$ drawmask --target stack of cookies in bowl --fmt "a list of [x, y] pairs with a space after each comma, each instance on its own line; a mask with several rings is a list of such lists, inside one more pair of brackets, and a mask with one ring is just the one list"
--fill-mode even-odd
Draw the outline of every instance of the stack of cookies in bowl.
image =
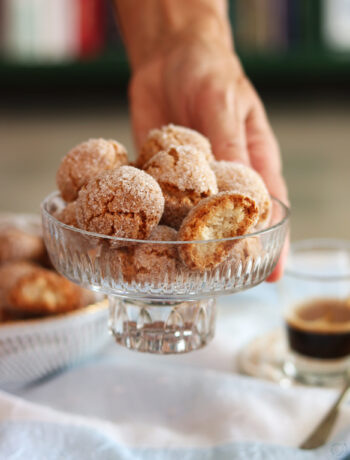
[[[57, 185], [62, 199], [59, 207], [49, 210], [52, 217], [67, 226], [78, 229], [92, 236], [101, 235], [109, 243], [98, 250], [100, 269], [116, 280], [122, 279], [128, 283], [150, 283], [157, 279], [184, 280], [184, 274], [205, 273], [216, 269], [228, 261], [232, 264], [263, 253], [259, 240], [255, 237], [240, 239], [242, 235], [252, 234], [267, 227], [271, 219], [272, 202], [262, 178], [253, 169], [238, 163], [215, 160], [209, 141], [197, 131], [178, 126], [168, 125], [150, 132], [135, 163], [131, 164], [124, 146], [115, 140], [91, 139], [73, 148], [63, 159], [57, 173]], [[202, 241], [209, 244], [195, 244]]]

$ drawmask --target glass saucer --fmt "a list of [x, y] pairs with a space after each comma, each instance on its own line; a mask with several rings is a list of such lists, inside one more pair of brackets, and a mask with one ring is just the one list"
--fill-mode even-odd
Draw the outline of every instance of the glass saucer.
[[[305, 368], [311, 369], [315, 360], [295, 354], [290, 352], [286, 339], [285, 331], [281, 328], [264, 333], [256, 337], [247, 344], [240, 352], [238, 356], [238, 367], [241, 372], [247, 375], [274, 382], [284, 387], [288, 387], [294, 385], [309, 385], [331, 387], [338, 387], [343, 385], [345, 380], [346, 375], [342, 367], [343, 363], [334, 362], [333, 364], [328, 362], [325, 365], [326, 373], [320, 372], [321, 361], [317, 366], [319, 373], [314, 375], [314, 378], [305, 378], [303, 373], [298, 371], [302, 365]], [[332, 366], [340, 372], [337, 374], [331, 374], [329, 378], [326, 376]]]
[[275, 329], [257, 337], [250, 341], [241, 351], [238, 356], [238, 367], [241, 372], [250, 376], [272, 381], [286, 387], [293, 385], [295, 383], [293, 379], [285, 373], [284, 368], [287, 352], [287, 346], [283, 330], [281, 329]]
[[[183, 353], [203, 347], [213, 338], [215, 327], [215, 297], [225, 294], [230, 294], [250, 288], [264, 281], [272, 272], [278, 260], [288, 228], [289, 209], [277, 199], [273, 199], [273, 217], [271, 226], [261, 231], [240, 237], [206, 241], [155, 241], [118, 238], [89, 232], [63, 224], [53, 216], [66, 205], [58, 193], [54, 192], [45, 199], [41, 207], [44, 240], [52, 262], [58, 272], [77, 284], [108, 295], [110, 303], [110, 328], [118, 343], [134, 350], [153, 353]], [[230, 257], [214, 268], [202, 271], [189, 269], [181, 261], [179, 255], [188, 244], [197, 251], [202, 248], [214, 253], [219, 245], [228, 245], [235, 248]]]

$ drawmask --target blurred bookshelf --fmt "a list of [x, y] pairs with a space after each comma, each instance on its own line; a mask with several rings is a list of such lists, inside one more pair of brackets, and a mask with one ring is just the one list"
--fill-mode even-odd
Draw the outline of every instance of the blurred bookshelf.
[[[129, 76], [129, 69], [121, 38], [117, 28], [111, 0], [0, 0], [0, 41], [1, 45], [0, 68], [0, 83], [2, 87], [39, 87], [43, 85], [50, 87], [75, 86], [97, 87], [125, 85]], [[350, 74], [350, 0], [231, 0], [230, 5], [230, 18], [233, 26], [235, 46], [247, 73], [256, 82], [269, 82], [273, 84], [281, 84], [323, 81], [348, 81]]]

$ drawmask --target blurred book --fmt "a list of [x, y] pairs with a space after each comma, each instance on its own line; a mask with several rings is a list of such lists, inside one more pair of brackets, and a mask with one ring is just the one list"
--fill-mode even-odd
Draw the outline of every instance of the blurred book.
[[106, 37], [107, 45], [112, 48], [117, 47], [115, 48], [120, 49], [123, 45], [122, 37], [121, 36], [118, 25], [117, 18], [114, 1], [112, 0], [106, 0], [105, 8], [106, 26]]
[[78, 12], [80, 29], [79, 33], [80, 37], [79, 54], [84, 57], [97, 54], [103, 47], [104, 43], [106, 24], [106, 9], [105, 11], [106, 4], [104, 1], [98, 0], [77, 0], [79, 8]]
[[104, 46], [105, 17], [104, 12], [104, 1], [100, 0], [2, 0], [3, 24], [3, 51], [6, 56], [11, 59], [30, 63], [35, 62], [61, 62], [96, 55]]
[[289, 24], [288, 13], [288, 0], [235, 0], [234, 5], [234, 15], [235, 19], [234, 28], [234, 34], [238, 48], [244, 51], [255, 52], [270, 52], [283, 51], [288, 45], [289, 35], [288, 28]]
[[[96, 61], [96, 65], [115, 56], [125, 60], [122, 41], [115, 16], [115, 6], [113, 0], [0, 0], [0, 49], [6, 60], [10, 60], [28, 64], [63, 63], [102, 57]], [[332, 51], [350, 51], [350, 0], [230, 0], [230, 8], [235, 46], [243, 58], [258, 55], [277, 58], [293, 53], [303, 59], [317, 53], [323, 52], [327, 59], [325, 45]]]
[[350, 51], [350, 0], [323, 0], [323, 34], [325, 43], [331, 48], [338, 51]]

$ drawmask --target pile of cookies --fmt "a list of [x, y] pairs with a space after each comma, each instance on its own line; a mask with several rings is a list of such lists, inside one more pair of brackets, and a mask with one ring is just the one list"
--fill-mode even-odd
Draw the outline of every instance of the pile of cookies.
[[[148, 281], [159, 273], [167, 273], [169, 278], [179, 270], [202, 271], [214, 269], [228, 259], [241, 260], [261, 250], [257, 237], [233, 241], [226, 239], [256, 231], [268, 226], [271, 213], [271, 199], [262, 178], [252, 169], [239, 163], [215, 160], [209, 141], [201, 133], [180, 126], [168, 125], [150, 132], [135, 164], [130, 165], [125, 147], [114, 140], [92, 139], [73, 148], [63, 159], [57, 173], [57, 185], [66, 206], [53, 216], [61, 222], [90, 232], [121, 238], [165, 242], [179, 241], [179, 244], [140, 244], [120, 240], [118, 244], [111, 244], [107, 252], [112, 275], [122, 276], [128, 281]], [[199, 244], [193, 241], [223, 240]]]
[[52, 269], [42, 238], [36, 233], [32, 233], [16, 226], [7, 224], [0, 227], [0, 322], [39, 317], [67, 312], [87, 305], [93, 301], [93, 297], [90, 292], [78, 287], [61, 276]]

